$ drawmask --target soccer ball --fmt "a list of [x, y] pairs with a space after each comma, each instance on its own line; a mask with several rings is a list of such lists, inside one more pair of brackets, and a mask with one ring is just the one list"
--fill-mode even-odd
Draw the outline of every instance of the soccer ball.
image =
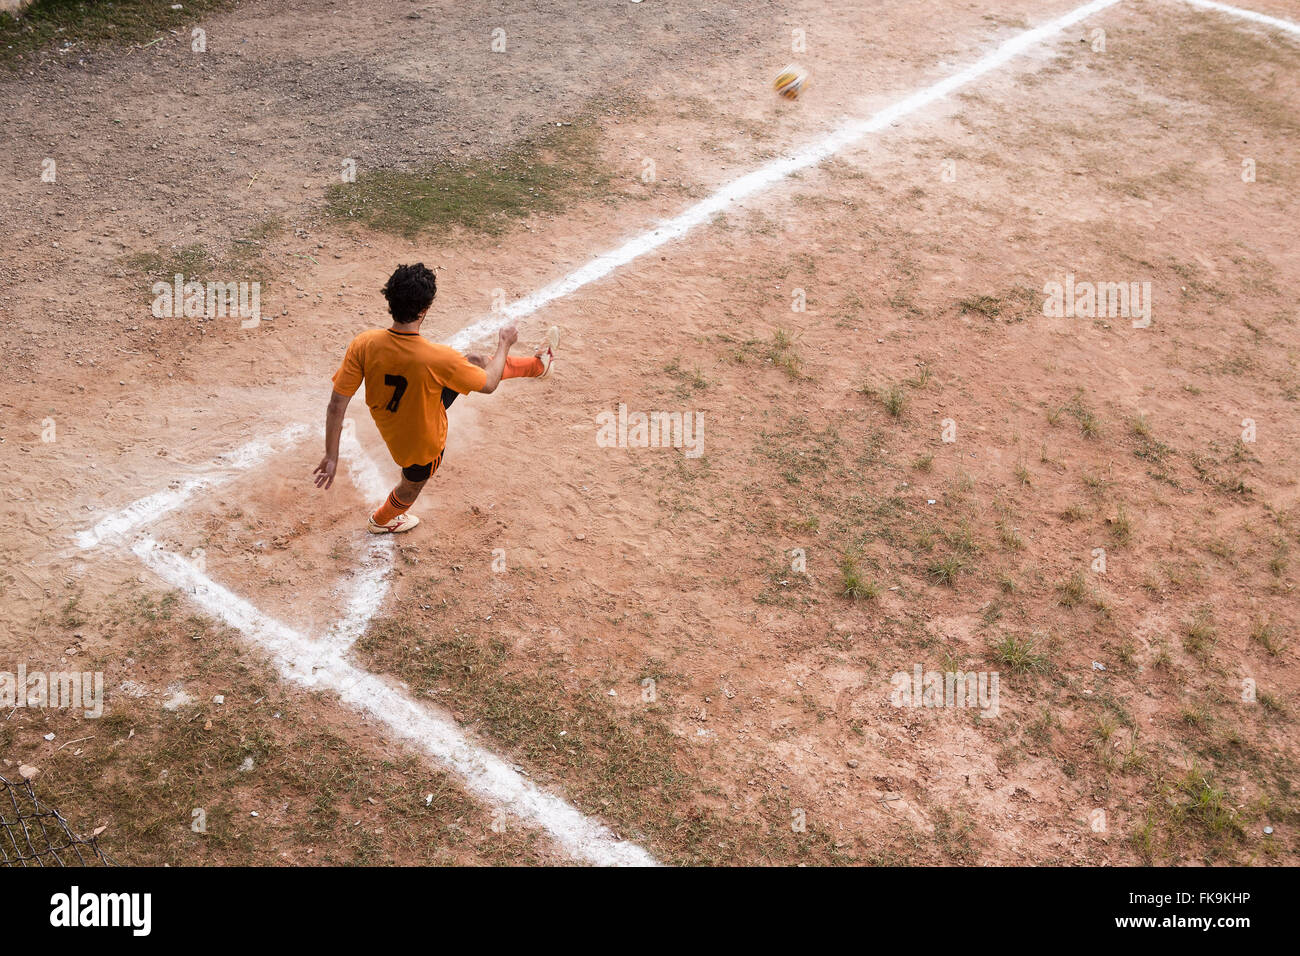
[[781, 70], [774, 81], [773, 87], [778, 94], [787, 99], [795, 100], [808, 84], [808, 75], [803, 69], [794, 64], [790, 64]]

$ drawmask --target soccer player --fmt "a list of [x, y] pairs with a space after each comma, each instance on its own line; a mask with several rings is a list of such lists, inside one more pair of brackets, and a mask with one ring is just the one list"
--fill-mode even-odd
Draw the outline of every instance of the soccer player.
[[364, 331], [351, 340], [341, 366], [333, 377], [333, 390], [326, 412], [326, 453], [313, 473], [317, 488], [329, 489], [335, 476], [344, 413], [354, 392], [365, 382], [365, 400], [378, 429], [402, 475], [384, 503], [369, 517], [368, 530], [375, 534], [407, 532], [419, 524], [419, 518], [409, 512], [425, 484], [442, 462], [447, 432], [446, 410], [459, 395], [475, 392], [492, 393], [503, 379], [522, 377], [543, 378], [549, 375], [559, 329], [551, 327], [546, 342], [532, 359], [512, 358], [507, 353], [518, 337], [513, 324], [501, 329], [496, 354], [488, 360], [427, 341], [418, 332], [437, 292], [434, 273], [421, 263], [398, 266], [383, 290], [393, 322], [389, 328]]

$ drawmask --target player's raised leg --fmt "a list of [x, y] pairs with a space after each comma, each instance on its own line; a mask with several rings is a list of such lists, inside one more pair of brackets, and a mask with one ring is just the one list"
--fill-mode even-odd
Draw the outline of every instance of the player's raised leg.
[[525, 377], [544, 378], [550, 374], [555, 349], [558, 345], [560, 333], [558, 327], [552, 326], [548, 331], [545, 341], [532, 358], [521, 358], [507, 357], [502, 379]]

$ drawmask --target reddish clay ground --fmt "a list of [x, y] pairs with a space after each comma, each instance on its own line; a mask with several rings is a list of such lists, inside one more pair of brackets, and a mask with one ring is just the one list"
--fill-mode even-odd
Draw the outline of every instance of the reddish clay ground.
[[[401, 541], [393, 595], [356, 654], [461, 720], [532, 775], [669, 862], [1296, 863], [1296, 753], [1297, 331], [1300, 44], [1173, 4], [1122, 4], [971, 87], [529, 319], [523, 341], [558, 323], [566, 333], [556, 375], [457, 403], [446, 463], [417, 507], [428, 524]], [[492, 829], [491, 811], [332, 702], [279, 686], [256, 652], [194, 612], [118, 548], [78, 552], [70, 537], [105, 513], [196, 472], [221, 451], [323, 415], [328, 378], [351, 335], [384, 319], [378, 289], [397, 261], [437, 265], [441, 291], [426, 333], [443, 338], [486, 313], [494, 288], [515, 299], [848, 116], [869, 115], [1071, 5], [1018, 2], [989, 17], [973, 4], [921, 2], [855, 12], [815, 4], [733, 3], [731, 12], [550, 2], [525, 15], [439, 4], [245, 3], [206, 22], [210, 51], [197, 59], [178, 36], [146, 49], [47, 54], [3, 77], [13, 188], [5, 201], [1, 340], [11, 385], [0, 405], [1, 658], [57, 670], [73, 651], [106, 671], [110, 717], [95, 725], [63, 713], [15, 712], [0, 737], [6, 777], [21, 763], [120, 858], [143, 862], [549, 862], [557, 855], [535, 832]], [[171, 550], [203, 548], [211, 575], [287, 621], [317, 631], [334, 618], [339, 584], [354, 572], [367, 506], [346, 483], [319, 494], [308, 477], [321, 452], [314, 438], [150, 530]], [[559, 121], [594, 131], [594, 187], [499, 232], [436, 229], [408, 238], [337, 221], [325, 209], [341, 158], [357, 157], [359, 172], [497, 157]], [[262, 325], [149, 317], [149, 264], [195, 261], [200, 278], [263, 278]], [[915, 668], [1000, 673], [999, 716], [891, 706], [890, 676]], [[617, 406], [703, 414], [703, 453], [598, 447], [596, 416]], [[1041, 288], [1068, 273], [1083, 281], [1151, 283], [1152, 319], [1043, 316]], [[807, 31], [814, 85], [795, 105], [766, 90], [797, 27]], [[208, 838], [188, 830], [191, 806], [219, 807]], [[380, 461], [384, 451], [358, 403], [358, 434]], [[496, 25], [511, 38], [506, 59], [487, 50]], [[58, 183], [39, 182], [44, 157], [58, 157]], [[179, 686], [198, 703], [164, 711]]]

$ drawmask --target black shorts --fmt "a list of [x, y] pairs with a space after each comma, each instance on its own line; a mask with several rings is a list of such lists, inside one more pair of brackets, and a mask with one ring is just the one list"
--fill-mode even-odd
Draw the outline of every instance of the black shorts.
[[[433, 462], [420, 465], [407, 466], [402, 469], [402, 474], [405, 479], [411, 482], [416, 483], [427, 481], [436, 471], [442, 460], [442, 452]], [[458, 396], [457, 392], [451, 388], [443, 387], [441, 397], [444, 409], [449, 408]]]
[[415, 483], [420, 483], [428, 480], [436, 472], [443, 458], [443, 454], [441, 451], [435, 460], [427, 464], [407, 466], [402, 468], [402, 476], [408, 481]]

